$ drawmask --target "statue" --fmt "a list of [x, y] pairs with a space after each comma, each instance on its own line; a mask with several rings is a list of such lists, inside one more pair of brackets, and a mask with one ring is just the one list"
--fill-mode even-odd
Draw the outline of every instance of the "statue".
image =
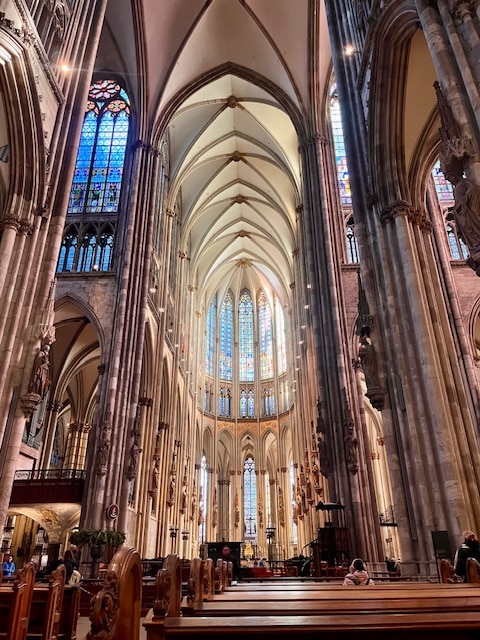
[[152, 497], [156, 495], [158, 491], [159, 483], [160, 470], [159, 469], [159, 463], [160, 461], [158, 456], [154, 456], [154, 465], [152, 469], [152, 474], [150, 494]]
[[42, 344], [36, 357], [34, 363], [28, 392], [32, 394], [35, 394], [43, 398], [50, 385], [50, 382], [48, 378], [49, 368], [49, 356], [50, 346], [47, 344]]
[[278, 514], [279, 522], [282, 527], [285, 525], [285, 515], [284, 504], [283, 491], [279, 486], [278, 495]]
[[358, 355], [364, 375], [367, 389], [366, 395], [375, 409], [381, 411], [384, 406], [384, 399], [385, 393], [380, 384], [378, 373], [377, 359], [374, 345], [369, 340], [369, 329], [364, 327], [360, 332], [359, 340], [360, 344]]

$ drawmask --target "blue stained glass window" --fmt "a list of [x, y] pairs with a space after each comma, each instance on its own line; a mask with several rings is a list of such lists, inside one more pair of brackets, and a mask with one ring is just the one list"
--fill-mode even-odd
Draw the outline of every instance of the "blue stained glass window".
[[273, 378], [273, 334], [272, 315], [266, 294], [262, 291], [259, 296], [258, 305], [259, 327], [260, 366], [261, 380]]
[[245, 539], [256, 539], [257, 525], [257, 497], [256, 484], [255, 463], [252, 457], [250, 456], [244, 461], [244, 517]]
[[208, 376], [213, 377], [214, 373], [214, 362], [215, 340], [215, 331], [216, 309], [216, 297], [214, 297], [210, 305], [207, 315], [206, 331], [205, 364], [205, 371]]
[[441, 203], [447, 201], [454, 201], [453, 187], [451, 183], [447, 181], [441, 169], [440, 165], [440, 161], [437, 161], [434, 166], [432, 171], [432, 175], [434, 182], [437, 194], [438, 199]]
[[465, 260], [470, 256], [469, 251], [466, 245], [463, 240], [459, 237], [456, 231], [456, 227], [452, 220], [446, 223], [446, 229], [448, 241], [451, 253], [453, 260]]
[[243, 382], [252, 382], [254, 379], [254, 350], [253, 327], [253, 301], [248, 291], [244, 290], [241, 295], [239, 303], [239, 379]]
[[240, 417], [245, 418], [247, 415], [247, 396], [246, 392], [243, 388], [240, 393]]
[[225, 389], [222, 387], [219, 392], [218, 411], [218, 415], [221, 416], [225, 416]]
[[69, 225], [64, 234], [64, 237], [60, 253], [57, 270], [60, 271], [73, 271], [74, 267], [74, 260], [77, 248], [78, 238], [78, 228], [74, 225]]
[[117, 82], [111, 80], [102, 80], [93, 84], [90, 89], [75, 168], [68, 208], [68, 214], [95, 213], [114, 213], [118, 211], [126, 147], [128, 137], [130, 110], [127, 95]]
[[341, 201], [342, 205], [350, 205], [352, 204], [348, 169], [346, 155], [340, 109], [336, 87], [336, 84], [333, 84], [330, 90], [330, 115], [334, 146], [337, 171], [337, 176], [339, 184]]
[[219, 377], [223, 380], [232, 381], [233, 373], [233, 298], [229, 291], [225, 296], [220, 313], [219, 340]]
[[286, 343], [284, 321], [284, 313], [279, 300], [276, 296], [275, 299], [275, 318], [276, 334], [277, 356], [277, 372], [279, 376], [286, 372], [287, 368], [286, 351]]
[[268, 403], [269, 415], [273, 415], [276, 413], [275, 400], [275, 395], [274, 390], [272, 387], [269, 391], [269, 401]]

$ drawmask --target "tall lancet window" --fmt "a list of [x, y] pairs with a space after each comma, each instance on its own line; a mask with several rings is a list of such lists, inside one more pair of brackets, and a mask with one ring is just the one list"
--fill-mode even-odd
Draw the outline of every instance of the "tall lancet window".
[[432, 174], [439, 203], [444, 215], [445, 228], [452, 259], [455, 260], [466, 260], [469, 256], [469, 252], [465, 243], [458, 233], [452, 209], [455, 203], [454, 199], [453, 186], [445, 177], [441, 170], [440, 161], [437, 161], [433, 167]]
[[256, 484], [255, 463], [252, 456], [248, 456], [244, 463], [244, 518], [245, 540], [255, 540], [257, 536], [257, 495]]
[[130, 104], [125, 90], [114, 79], [103, 79], [92, 84], [89, 92], [67, 211], [67, 220], [57, 270], [61, 271], [107, 271], [112, 268], [113, 246], [123, 178], [126, 146], [128, 137], [130, 114]]
[[239, 303], [239, 378], [241, 382], [254, 382], [254, 350], [253, 327], [253, 304], [252, 299], [248, 291], [244, 290], [241, 295]]
[[208, 476], [206, 455], [204, 453], [201, 460], [200, 475], [199, 498], [198, 524], [199, 530], [199, 542], [202, 543], [205, 541], [205, 516], [208, 512], [208, 503], [207, 499], [208, 495]]
[[349, 177], [344, 140], [343, 128], [341, 118], [341, 114], [336, 85], [334, 82], [330, 89], [330, 118], [334, 144], [335, 158], [338, 180], [340, 191], [341, 202], [343, 206], [352, 204]]
[[284, 313], [279, 299], [275, 297], [275, 320], [276, 336], [277, 358], [277, 371], [278, 375], [286, 374], [287, 369], [285, 324]]
[[[332, 83], [330, 90], [329, 111], [335, 156], [336, 169], [342, 207], [344, 214], [351, 211], [352, 200], [351, 195], [349, 177], [340, 108], [336, 84]], [[346, 256], [348, 264], [354, 264], [358, 262], [358, 250], [352, 214], [348, 213], [345, 218], [346, 222], [345, 226]]]
[[258, 301], [259, 342], [260, 352], [260, 368], [261, 380], [271, 379], [273, 376], [273, 331], [272, 314], [266, 294], [262, 291], [259, 296]]
[[219, 337], [219, 378], [225, 381], [232, 381], [233, 373], [232, 367], [233, 365], [233, 299], [231, 293], [227, 292], [222, 305], [220, 314]]
[[205, 349], [205, 371], [208, 376], [213, 377], [214, 373], [215, 338], [216, 310], [216, 295], [210, 305], [207, 315]]

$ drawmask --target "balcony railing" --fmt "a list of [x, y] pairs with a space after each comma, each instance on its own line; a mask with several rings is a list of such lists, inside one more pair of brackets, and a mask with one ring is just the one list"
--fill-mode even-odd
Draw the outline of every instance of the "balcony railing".
[[86, 479], [86, 471], [77, 469], [37, 469], [35, 470], [18, 470], [15, 474], [15, 480], [30, 480], [75, 479]]
[[80, 504], [82, 501], [86, 475], [85, 470], [71, 469], [38, 469], [36, 470], [20, 470], [16, 472], [10, 502], [11, 506], [19, 505], [51, 503], [55, 502]]

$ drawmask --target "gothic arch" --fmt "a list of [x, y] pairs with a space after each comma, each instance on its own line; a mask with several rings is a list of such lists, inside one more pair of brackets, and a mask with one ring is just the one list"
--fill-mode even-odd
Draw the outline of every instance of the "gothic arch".
[[[410, 186], [407, 179], [409, 161], [407, 156], [412, 152], [411, 147], [421, 133], [425, 121], [430, 114], [435, 102], [434, 90], [431, 83], [430, 110], [424, 113], [424, 109], [418, 109], [420, 115], [415, 114], [415, 104], [420, 104], [414, 91], [425, 90], [425, 84], [420, 82], [423, 71], [418, 65], [412, 71], [412, 65], [407, 65], [408, 58], [413, 55], [416, 40], [423, 39], [423, 34], [417, 32], [418, 15], [413, 4], [411, 9], [406, 9], [404, 5], [400, 11], [386, 9], [378, 26], [375, 56], [372, 65], [369, 102], [371, 105], [368, 128], [370, 132], [369, 148], [372, 155], [372, 165], [382, 168], [382, 172], [372, 175], [372, 191], [379, 196], [382, 203], [389, 204], [398, 200], [411, 201]], [[415, 121], [418, 130], [414, 131], [403, 106], [408, 103], [411, 119]]]
[[[27, 52], [19, 38], [13, 36], [8, 27], [1, 26], [2, 49], [10, 60], [0, 67], [0, 88], [5, 97], [5, 109], [8, 132], [9, 160], [10, 166], [8, 191], [4, 209], [12, 208], [8, 214], [25, 218], [35, 213], [43, 204], [46, 193], [46, 168], [45, 147], [41, 114], [37, 88]], [[15, 123], [14, 129], [10, 123]], [[30, 167], [27, 172], [24, 167]]]

